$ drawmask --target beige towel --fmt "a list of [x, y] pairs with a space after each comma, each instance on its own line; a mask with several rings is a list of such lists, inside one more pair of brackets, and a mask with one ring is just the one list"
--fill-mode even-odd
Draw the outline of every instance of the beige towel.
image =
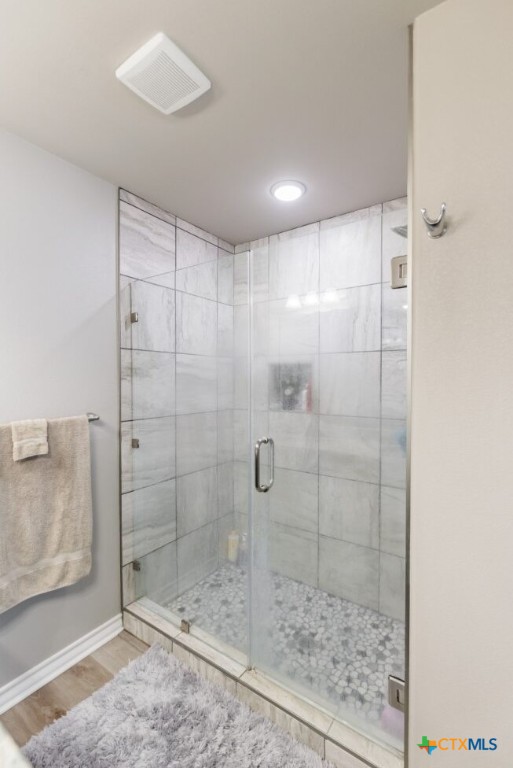
[[13, 447], [13, 460], [17, 461], [36, 456], [48, 454], [47, 423], [46, 419], [35, 419], [15, 422], [11, 424]]
[[11, 426], [0, 426], [0, 613], [32, 596], [69, 585], [88, 575], [91, 566], [92, 514], [89, 425], [86, 416], [52, 420], [48, 422], [49, 454], [24, 461], [14, 461]]

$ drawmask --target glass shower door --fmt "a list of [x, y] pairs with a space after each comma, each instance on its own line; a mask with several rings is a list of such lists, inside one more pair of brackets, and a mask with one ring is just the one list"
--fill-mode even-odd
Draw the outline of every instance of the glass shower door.
[[250, 254], [250, 524], [251, 540], [250, 663], [380, 741], [402, 748], [402, 714], [387, 703], [388, 675], [404, 678], [405, 362], [402, 327], [405, 320], [405, 291], [393, 291], [390, 286], [389, 257], [404, 253], [406, 241], [390, 229], [407, 215], [404, 200], [382, 216], [382, 205], [254, 242]]

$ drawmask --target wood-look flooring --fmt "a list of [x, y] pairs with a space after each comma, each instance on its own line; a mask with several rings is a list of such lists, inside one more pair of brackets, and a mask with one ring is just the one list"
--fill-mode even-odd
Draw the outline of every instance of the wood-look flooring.
[[32, 736], [38, 733], [46, 726], [60, 717], [110, 680], [121, 668], [147, 650], [147, 645], [125, 631], [114, 639], [0, 716], [0, 720], [19, 746], [23, 746]]

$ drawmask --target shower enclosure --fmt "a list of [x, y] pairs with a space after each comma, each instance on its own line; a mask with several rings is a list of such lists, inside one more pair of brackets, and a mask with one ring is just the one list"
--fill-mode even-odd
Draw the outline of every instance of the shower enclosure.
[[136, 602], [274, 679], [375, 739], [402, 749], [401, 714], [388, 703], [388, 675], [404, 679], [405, 622], [406, 289], [391, 288], [391, 258], [406, 254], [406, 200], [402, 199], [234, 247], [124, 191], [120, 192], [120, 289], [122, 401], [122, 500], [124, 605]]

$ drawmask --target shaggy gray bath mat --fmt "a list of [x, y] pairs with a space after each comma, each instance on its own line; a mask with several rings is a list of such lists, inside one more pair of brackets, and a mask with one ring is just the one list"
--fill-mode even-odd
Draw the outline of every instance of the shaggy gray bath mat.
[[107, 684], [28, 742], [24, 751], [35, 768], [328, 768], [328, 764], [312, 751], [288, 737], [285, 733], [266, 719], [255, 714], [224, 690], [201, 679], [157, 644], [123, 669]]

